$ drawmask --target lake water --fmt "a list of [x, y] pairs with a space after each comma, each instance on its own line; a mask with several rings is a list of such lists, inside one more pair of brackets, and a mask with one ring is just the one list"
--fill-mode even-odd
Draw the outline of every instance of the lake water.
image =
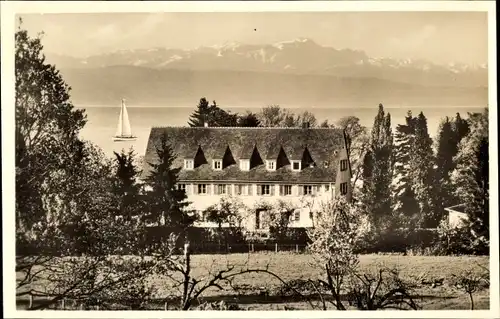
[[[88, 120], [87, 124], [81, 132], [81, 137], [94, 143], [103, 149], [106, 154], [111, 156], [112, 152], [133, 147], [137, 154], [144, 155], [151, 128], [157, 126], [187, 126], [188, 120], [194, 109], [189, 107], [127, 107], [133, 133], [138, 138], [134, 141], [120, 142], [115, 142], [111, 139], [115, 134], [119, 115], [120, 107], [99, 106], [85, 107]], [[307, 110], [314, 113], [319, 122], [327, 119], [330, 123], [334, 123], [342, 117], [352, 115], [358, 117], [363, 125], [370, 127], [373, 123], [378, 107], [369, 108], [313, 108], [303, 109], [297, 108], [289, 110], [298, 113]], [[422, 110], [428, 120], [428, 125], [430, 136], [435, 136], [441, 120], [446, 116], [454, 116], [458, 111], [464, 118], [468, 112], [480, 112], [482, 107], [439, 107], [410, 108], [415, 116]], [[391, 114], [393, 130], [397, 124], [403, 124], [408, 108], [385, 108]], [[259, 108], [229, 108], [228, 111], [243, 113], [247, 111], [258, 112]]]

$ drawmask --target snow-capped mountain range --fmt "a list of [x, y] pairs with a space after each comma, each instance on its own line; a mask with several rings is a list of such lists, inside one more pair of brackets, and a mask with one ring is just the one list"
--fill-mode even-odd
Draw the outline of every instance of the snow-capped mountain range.
[[47, 54], [47, 60], [61, 69], [78, 69], [101, 68], [115, 66], [126, 66], [148, 68], [160, 70], [213, 71], [229, 71], [288, 74], [299, 75], [314, 75], [356, 78], [375, 78], [383, 80], [429, 86], [464, 87], [486, 87], [488, 83], [487, 65], [469, 65], [457, 63], [441, 65], [424, 60], [381, 58], [370, 57], [363, 51], [347, 49], [338, 49], [322, 46], [310, 39], [299, 38], [294, 40], [265, 45], [250, 45], [234, 42], [188, 50], [163, 48], [123, 50], [81, 58], [77, 58], [55, 54]]

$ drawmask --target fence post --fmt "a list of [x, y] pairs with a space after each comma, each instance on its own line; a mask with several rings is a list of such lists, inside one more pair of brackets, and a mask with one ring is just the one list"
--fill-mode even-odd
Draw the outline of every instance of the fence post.
[[61, 301], [61, 306], [62, 310], [65, 310], [65, 299], [64, 297]]
[[164, 310], [167, 311], [168, 309], [168, 304], [166, 301], [164, 304]]
[[254, 245], [252, 242], [251, 247], [251, 251], [253, 254], [254, 250]]
[[33, 299], [34, 299], [33, 295], [30, 294], [29, 297], [29, 308], [27, 309], [31, 309], [33, 306]]
[[296, 245], [296, 253], [298, 253], [299, 252], [298, 245], [297, 243]]
[[275, 251], [277, 254], [278, 250], [278, 245], [279, 244], [275, 243]]

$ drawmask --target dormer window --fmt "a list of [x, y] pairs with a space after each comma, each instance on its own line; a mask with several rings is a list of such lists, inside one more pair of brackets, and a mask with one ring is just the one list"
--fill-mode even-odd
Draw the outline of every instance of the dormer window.
[[213, 169], [216, 170], [222, 170], [222, 160], [213, 160]]
[[248, 159], [241, 159], [240, 162], [240, 170], [245, 171], [249, 171], [250, 167], [250, 160]]
[[292, 159], [291, 164], [292, 171], [300, 171], [301, 169], [301, 161], [293, 161]]
[[192, 159], [185, 159], [184, 162], [184, 169], [189, 170], [195, 169], [194, 168], [194, 160]]
[[272, 171], [276, 170], [276, 161], [274, 160], [267, 160], [266, 163], [267, 170]]

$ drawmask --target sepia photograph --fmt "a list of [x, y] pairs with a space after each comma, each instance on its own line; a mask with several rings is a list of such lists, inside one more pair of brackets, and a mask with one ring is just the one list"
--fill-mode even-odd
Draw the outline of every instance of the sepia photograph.
[[201, 317], [234, 315], [267, 317], [319, 315], [323, 317], [368, 316], [381, 309], [396, 317], [438, 311], [425, 316], [498, 317], [498, 197], [489, 198], [490, 182], [498, 193], [495, 2], [417, 2], [402, 4], [373, 1], [354, 4], [308, 2], [285, 5], [229, 1], [210, 4], [120, 3], [2, 3], [2, 190], [4, 311], [9, 316], [172, 317], [190, 313]]

